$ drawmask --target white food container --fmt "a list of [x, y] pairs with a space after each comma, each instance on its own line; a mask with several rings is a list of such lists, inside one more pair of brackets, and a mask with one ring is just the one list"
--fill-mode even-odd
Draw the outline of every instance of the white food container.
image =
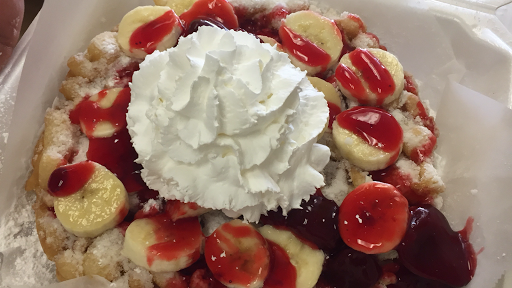
[[[346, 11], [359, 14], [371, 32], [376, 34], [389, 51], [396, 55], [407, 71], [411, 72], [420, 83], [420, 97], [429, 100], [432, 108], [438, 112], [437, 120], [441, 133], [438, 151], [443, 160], [442, 172], [447, 188], [444, 211], [454, 228], [461, 229], [469, 215], [475, 218], [475, 230], [471, 239], [476, 249], [485, 248], [478, 258], [479, 264], [476, 275], [469, 287], [492, 288], [504, 270], [512, 268], [512, 224], [508, 223], [512, 217], [512, 197], [507, 195], [512, 183], [512, 112], [506, 108], [512, 108], [512, 35], [495, 15], [495, 11], [509, 0], [447, 0], [443, 1], [425, 0], [324, 0], [318, 6], [327, 5], [341, 12]], [[0, 275], [0, 286], [23, 285], [38, 287], [54, 281], [51, 267], [40, 250], [34, 228], [30, 224], [31, 211], [23, 194], [23, 186], [29, 167], [29, 161], [43, 121], [44, 113], [58, 94], [59, 85], [67, 72], [66, 61], [72, 55], [84, 50], [94, 36], [117, 25], [124, 14], [136, 6], [152, 4], [152, 0], [46, 0], [34, 31], [30, 30], [20, 43], [8, 71], [0, 75], [0, 150], [0, 224], [0, 251], [6, 255]], [[508, 19], [506, 7], [499, 10], [501, 19], [508, 20], [512, 27], [512, 13]], [[21, 72], [21, 77], [16, 97], [16, 85]], [[74, 282], [70, 287], [80, 287]]]

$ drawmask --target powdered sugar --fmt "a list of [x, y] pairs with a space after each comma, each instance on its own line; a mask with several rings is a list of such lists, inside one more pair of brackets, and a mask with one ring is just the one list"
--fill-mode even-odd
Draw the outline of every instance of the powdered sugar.
[[54, 264], [48, 260], [41, 247], [35, 227], [35, 217], [30, 206], [35, 201], [35, 194], [12, 191], [18, 195], [17, 199], [10, 213], [5, 214], [8, 215], [0, 221], [0, 251], [4, 256], [0, 270], [0, 287], [8, 287], [11, 285], [28, 285], [36, 283], [44, 285], [56, 282]]

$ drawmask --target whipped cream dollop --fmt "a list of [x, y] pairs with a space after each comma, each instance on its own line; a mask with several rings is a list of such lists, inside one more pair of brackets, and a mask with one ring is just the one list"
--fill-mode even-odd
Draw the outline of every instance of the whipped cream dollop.
[[196, 203], [203, 207], [223, 210], [227, 215], [234, 216], [243, 215], [247, 221], [258, 221], [260, 215], [281, 206], [285, 214], [290, 209], [300, 207], [300, 203], [314, 193], [316, 188], [324, 185], [324, 178], [320, 172], [329, 161], [330, 149], [315, 142], [325, 126], [329, 112], [324, 96], [311, 85], [304, 72], [292, 65], [287, 55], [247, 33], [210, 27], [200, 27], [198, 32], [180, 39], [177, 46], [164, 52], [156, 52], [147, 56], [133, 76], [131, 102], [128, 109], [127, 120], [134, 147], [139, 155], [137, 161], [143, 165], [142, 176], [149, 187], [158, 191], [164, 198]]

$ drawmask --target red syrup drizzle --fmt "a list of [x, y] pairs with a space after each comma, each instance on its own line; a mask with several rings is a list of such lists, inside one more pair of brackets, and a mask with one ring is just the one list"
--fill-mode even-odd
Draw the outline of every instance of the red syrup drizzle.
[[402, 145], [403, 137], [403, 131], [399, 124], [393, 116], [383, 109], [372, 107], [367, 107], [357, 106], [339, 114], [336, 119], [339, 126], [357, 135], [358, 136], [370, 145], [389, 153], [395, 152]]
[[96, 101], [91, 101], [90, 97], [86, 97], [80, 102], [76, 106], [70, 113], [70, 119], [73, 124], [81, 125], [81, 129], [85, 129], [84, 133], [88, 135], [92, 134], [97, 124], [102, 121], [109, 121], [116, 129], [120, 129], [126, 127], [126, 115], [131, 96], [129, 88], [123, 88], [118, 94], [111, 107], [105, 109], [101, 108], [98, 102], [106, 96], [108, 91], [107, 89], [103, 90], [98, 93], [99, 99]]
[[267, 239], [267, 241], [272, 258], [271, 263], [271, 269], [270, 269], [267, 277], [264, 282], [264, 287], [267, 288], [296, 287], [297, 272], [295, 266], [290, 262], [290, 258], [285, 250], [277, 244]]
[[[81, 129], [85, 128], [84, 133], [89, 137], [89, 147], [87, 153], [87, 159], [103, 165], [118, 177], [122, 182], [129, 193], [141, 190], [147, 188], [140, 175], [141, 165], [133, 162], [138, 156], [135, 150], [132, 146], [130, 136], [126, 127], [126, 118], [127, 108], [130, 101], [130, 88], [124, 88], [119, 93], [111, 107], [106, 109], [102, 109], [97, 102], [88, 100], [91, 97], [85, 97], [70, 113], [70, 119], [73, 124], [82, 124]], [[102, 138], [95, 138], [90, 136], [97, 123], [101, 121], [108, 121], [119, 130], [110, 137]], [[102, 90], [99, 94], [100, 99], [106, 95], [106, 90]]]
[[147, 262], [150, 267], [153, 265], [154, 261], [159, 260], [169, 261], [183, 257], [187, 252], [191, 254], [187, 255], [189, 258], [191, 264], [200, 258], [200, 252], [198, 248], [202, 241], [203, 236], [199, 222], [197, 217], [186, 218], [173, 222], [165, 214], [161, 214], [148, 219], [150, 219], [154, 224], [156, 229], [154, 230], [156, 241], [159, 243], [154, 244], [147, 248]]
[[[377, 96], [376, 105], [382, 105], [387, 97], [394, 93], [396, 86], [390, 73], [384, 65], [375, 56], [365, 49], [358, 48], [348, 54], [353, 66], [360, 71], [362, 77], [368, 85], [369, 90]], [[348, 67], [346, 65], [340, 64], [336, 70], [336, 77], [343, 87], [349, 91], [353, 97], [357, 98], [361, 104], [368, 104], [368, 96], [366, 91], [360, 78]]]
[[79, 191], [89, 180], [93, 174], [95, 169], [94, 163], [88, 161], [84, 161], [79, 163], [63, 166], [62, 166], [53, 171], [49, 178], [48, 183], [48, 188], [51, 195], [55, 197], [63, 197], [71, 195]]
[[133, 50], [141, 50], [149, 54], [153, 53], [156, 49], [158, 45], [167, 35], [171, 33], [176, 25], [181, 25], [178, 17], [173, 10], [169, 10], [159, 17], [137, 28], [132, 34], [129, 39], [130, 51], [133, 52]]
[[394, 186], [408, 201], [410, 205], [430, 204], [433, 200], [429, 195], [433, 194], [428, 191], [415, 191], [412, 187], [413, 180], [411, 176], [400, 171], [400, 169], [396, 165], [392, 165], [382, 170], [372, 171], [371, 170], [370, 174], [373, 180], [390, 184]]
[[241, 7], [236, 7], [235, 11], [239, 21], [240, 28], [246, 31], [255, 35], [261, 35], [269, 37], [274, 39], [281, 44], [281, 39], [278, 30], [271, 24], [282, 20], [291, 12], [279, 4], [278, 6], [274, 7], [270, 13], [266, 14], [259, 15], [255, 18], [247, 16], [247, 8]]
[[396, 247], [399, 254], [399, 259], [406, 268], [415, 274], [422, 277], [435, 280], [456, 287], [460, 287], [464, 286], [470, 282], [474, 275], [476, 267], [476, 257], [475, 252], [468, 238], [472, 229], [473, 219], [469, 218], [464, 229], [459, 232], [453, 231], [444, 215], [432, 205], [410, 206], [410, 214], [409, 227], [401, 243]]
[[183, 24], [185, 30], [187, 30], [189, 25], [193, 20], [204, 17], [213, 19], [219, 22], [224, 25], [228, 29], [235, 29], [239, 27], [238, 20], [233, 7], [230, 3], [225, 0], [199, 0], [194, 3], [190, 9], [181, 14], [179, 18], [182, 20]]
[[279, 35], [282, 40], [282, 44], [284, 48], [288, 51], [296, 58], [301, 62], [313, 67], [323, 66], [322, 70], [324, 70], [331, 60], [330, 55], [325, 51], [309, 40], [296, 33], [282, 23], [279, 31]]
[[327, 102], [327, 103], [329, 110], [329, 121], [328, 128], [332, 130], [332, 126], [335, 120], [337, 115], [341, 113], [341, 108], [336, 105], [336, 104], [329, 102]]

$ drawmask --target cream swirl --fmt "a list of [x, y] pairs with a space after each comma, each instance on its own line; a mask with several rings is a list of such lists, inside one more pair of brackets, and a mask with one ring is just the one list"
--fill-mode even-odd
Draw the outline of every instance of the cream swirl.
[[315, 142], [325, 126], [329, 112], [324, 96], [309, 83], [306, 74], [291, 64], [287, 54], [279, 52], [268, 44], [261, 44], [257, 38], [244, 32], [223, 30], [211, 27], [201, 27], [198, 32], [181, 39], [176, 47], [147, 56], [133, 76], [132, 97], [127, 116], [128, 124], [134, 147], [139, 155], [137, 161], [143, 165], [142, 176], [150, 188], [157, 190], [165, 199], [178, 199], [185, 202], [195, 202], [204, 207], [222, 210], [233, 216], [242, 214], [248, 221], [258, 221], [260, 215], [281, 206], [284, 212], [299, 207], [301, 202], [315, 192], [315, 188], [324, 185], [321, 171], [328, 162], [330, 153], [328, 148]]

